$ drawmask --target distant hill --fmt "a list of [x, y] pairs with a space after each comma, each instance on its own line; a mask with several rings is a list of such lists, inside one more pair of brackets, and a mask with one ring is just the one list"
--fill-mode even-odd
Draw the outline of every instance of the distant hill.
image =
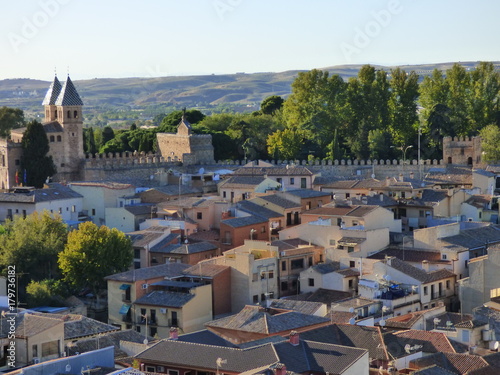
[[[291, 84], [300, 71], [293, 70], [277, 73], [264, 73], [188, 76], [180, 76], [153, 78], [118, 78], [108, 79], [104, 78], [75, 81], [74, 82], [86, 106], [86, 111], [92, 112], [92, 108], [96, 109], [105, 107], [135, 109], [141, 109], [159, 105], [184, 106], [191, 108], [198, 107], [205, 108], [222, 104], [239, 105], [244, 108], [248, 105], [249, 110], [258, 109], [258, 104], [265, 98], [271, 95], [280, 95], [285, 97], [291, 93]], [[50, 82], [46, 81], [27, 79], [8, 79], [0, 81], [0, 106], [9, 106], [22, 108], [28, 110], [40, 111], [42, 101]], [[451, 67], [454, 63], [448, 63], [400, 66], [403, 69], [409, 71], [415, 70], [421, 77], [431, 74], [435, 68], [445, 70]], [[362, 65], [344, 65], [321, 68], [333, 74], [339, 74], [346, 80], [356, 75]], [[472, 69], [478, 62], [461, 62], [461, 64]], [[378, 66], [377, 68], [389, 71], [392, 67]], [[494, 62], [495, 66], [500, 67], [500, 62]]]

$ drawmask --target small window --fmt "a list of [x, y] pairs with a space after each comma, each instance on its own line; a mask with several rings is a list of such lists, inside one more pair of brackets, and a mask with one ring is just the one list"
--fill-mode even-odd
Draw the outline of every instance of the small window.
[[272, 270], [268, 272], [268, 277], [269, 279], [273, 279], [274, 277], [274, 270], [273, 272]]
[[19, 159], [15, 159], [15, 163], [16, 167], [18, 165], [20, 165], [20, 160]]
[[355, 261], [350, 261], [349, 263], [349, 267], [352, 268], [356, 267], [355, 266]]
[[308, 280], [308, 284], [310, 287], [314, 287], [314, 278], [309, 278]]
[[262, 226], [261, 229], [261, 233], [265, 233], [266, 231], [266, 226]]
[[[78, 117], [78, 112], [75, 110], [73, 114], [73, 116], [76, 120]], [[150, 335], [153, 336], [155, 335]]]
[[96, 215], [96, 211], [93, 207], [92, 212], [92, 216], [95, 216]]
[[294, 177], [290, 178], [290, 185], [294, 185], [294, 178], [292, 178]]
[[426, 286], [424, 286], [423, 291], [424, 291], [424, 295], [428, 295], [428, 287]]
[[57, 137], [57, 142], [61, 142], [62, 140], [62, 138], [59, 134]]
[[446, 289], [450, 289], [450, 284], [451, 286], [450, 280], [446, 280]]
[[313, 259], [314, 258], [310, 257], [308, 259], [308, 265], [310, 268], [313, 264]]
[[225, 199], [227, 195], [225, 190], [224, 192], [223, 190], [223, 198]]
[[353, 287], [353, 279], [351, 279], [348, 281], [348, 285], [349, 289], [352, 289]]
[[52, 134], [49, 138], [50, 142], [54, 142], [55, 140], [55, 138]]
[[447, 254], [442, 254], [442, 258], [443, 260], [447, 260]]
[[252, 276], [252, 281], [254, 282], [258, 280], [258, 273], [253, 273]]
[[288, 282], [284, 281], [282, 281], [281, 284], [281, 290], [283, 291], [287, 291], [288, 289]]
[[281, 269], [282, 271], [286, 271], [287, 267], [286, 261], [282, 261], [281, 265]]
[[67, 112], [67, 118], [71, 118], [71, 112], [69, 109]]
[[348, 249], [348, 253], [354, 252], [354, 247], [350, 246], [348, 246], [347, 251]]
[[202, 212], [197, 212], [197, 219], [200, 220], [202, 219]]
[[419, 217], [423, 218], [425, 215], [425, 211], [423, 210], [419, 210]]
[[253, 303], [258, 303], [259, 302], [258, 295], [253, 295]]

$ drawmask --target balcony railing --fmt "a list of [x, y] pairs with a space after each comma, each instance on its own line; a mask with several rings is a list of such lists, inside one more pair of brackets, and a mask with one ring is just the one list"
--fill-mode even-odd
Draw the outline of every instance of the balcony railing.
[[446, 297], [446, 293], [443, 291], [439, 292], [432, 293], [432, 299], [436, 299]]

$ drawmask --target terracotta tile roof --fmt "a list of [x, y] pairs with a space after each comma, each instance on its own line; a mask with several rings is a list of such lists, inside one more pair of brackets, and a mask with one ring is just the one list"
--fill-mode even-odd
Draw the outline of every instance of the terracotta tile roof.
[[244, 211], [253, 215], [259, 216], [268, 219], [283, 217], [283, 214], [262, 206], [255, 203], [251, 200], [245, 200], [237, 203], [236, 206], [237, 209]]
[[211, 251], [218, 249], [219, 247], [209, 242], [193, 242], [195, 243], [171, 244], [161, 247], [155, 247], [151, 251], [167, 254], [193, 254], [202, 252]]
[[[37, 335], [58, 325], [62, 326], [64, 324], [62, 320], [55, 318], [26, 312], [21, 315], [17, 315], [15, 322], [16, 326], [15, 333], [16, 337], [23, 338], [28, 338], [32, 336]], [[7, 337], [7, 333], [9, 332], [9, 323], [5, 317], [1, 319], [2, 332], [2, 336]]]
[[464, 202], [466, 203], [480, 209], [487, 209], [488, 204], [491, 202], [492, 196], [490, 195], [473, 195], [468, 199]]
[[182, 271], [184, 275], [194, 276], [213, 277], [226, 270], [231, 268], [230, 266], [220, 265], [213, 264], [205, 262], [201, 262]]
[[381, 360], [388, 360], [389, 357], [385, 347], [379, 327], [362, 326], [346, 324], [334, 324], [301, 332], [300, 335], [301, 339], [338, 345], [342, 345], [350, 347], [356, 347], [365, 349], [369, 351], [369, 357]]
[[267, 224], [268, 220], [259, 216], [250, 215], [250, 216], [231, 218], [224, 220], [221, 221], [221, 224], [227, 225], [234, 228], [238, 228], [257, 224]]
[[171, 292], [169, 291], [157, 290], [143, 296], [132, 303], [138, 305], [146, 305], [161, 306], [168, 307], [179, 308], [183, 306], [196, 296], [190, 293]]
[[479, 356], [467, 354], [447, 353], [440, 352], [416, 359], [410, 361], [410, 366], [417, 368], [427, 367], [432, 365], [436, 365], [440, 367], [453, 372], [456, 374], [465, 374], [477, 369], [488, 366], [487, 362]]
[[386, 319], [386, 327], [388, 328], [407, 329], [411, 329], [415, 323], [422, 319], [422, 315], [423, 315], [433, 310], [439, 309], [441, 307], [437, 307], [429, 309], [422, 310], [398, 316], [393, 317]]
[[[277, 246], [279, 251], [283, 251], [296, 249], [300, 246], [309, 245], [309, 242], [301, 239], [299, 238], [293, 238], [295, 239], [278, 240], [272, 241], [271, 244], [273, 246]], [[312, 245], [310, 246], [314, 246], [316, 245]]]
[[338, 301], [334, 302], [342, 307], [347, 309], [352, 308], [350, 307], [357, 308], [367, 306], [377, 303], [379, 303], [374, 301], [374, 300], [362, 297], [353, 297]]
[[356, 319], [357, 315], [356, 313], [353, 313], [341, 311], [331, 311], [331, 308], [328, 314], [330, 318], [332, 323], [343, 324], [349, 324], [349, 323], [352, 318]]
[[259, 176], [254, 177], [248, 176], [232, 176], [218, 184], [219, 188], [249, 188], [253, 189], [259, 185], [264, 181], [265, 181], [265, 177]]
[[443, 269], [427, 272], [423, 270], [413, 266], [408, 263], [397, 258], [391, 258], [390, 261], [391, 265], [389, 266], [423, 283], [428, 283], [456, 276], [455, 274], [447, 269]]
[[327, 192], [318, 191], [309, 189], [298, 189], [294, 190], [288, 190], [283, 194], [286, 195], [290, 195], [298, 197], [302, 199], [309, 198], [314, 198], [323, 197], [325, 196], [330, 197], [331, 193]]
[[129, 283], [161, 277], [173, 277], [182, 276], [182, 272], [186, 269], [190, 267], [190, 265], [181, 263], [167, 263], [160, 265], [132, 270], [112, 275], [105, 277], [106, 280], [110, 280], [124, 282], [129, 282]]
[[359, 276], [360, 275], [358, 270], [353, 269], [349, 268], [345, 269], [334, 271], [337, 273], [345, 277]]
[[[118, 331], [108, 333], [94, 337], [78, 340], [71, 345], [68, 345], [68, 355], [74, 355], [77, 353], [83, 353], [110, 346], [114, 346], [115, 354], [115, 358], [121, 358], [126, 357], [129, 355], [120, 348], [120, 341], [135, 342], [133, 343], [142, 344], [145, 337], [143, 333], [139, 333], [132, 329], [128, 330]], [[150, 345], [153, 343], [153, 338], [149, 337]]]
[[321, 342], [317, 342], [305, 340], [300, 340], [299, 345], [295, 346], [286, 341], [278, 344], [273, 344], [281, 363], [286, 364], [287, 371], [291, 371], [297, 374], [302, 374], [311, 372], [316, 373], [321, 373], [342, 374], [363, 356], [366, 354], [367, 350], [359, 348], [344, 346]]
[[409, 374], [414, 375], [454, 375], [455, 373], [444, 369], [436, 365], [433, 365], [419, 370], [413, 371]]
[[276, 205], [281, 208], [285, 209], [294, 208], [299, 208], [301, 207], [300, 203], [296, 203], [292, 201], [282, 197], [276, 194], [269, 194], [271, 195], [267, 195], [259, 197], [258, 199], [263, 200], [269, 203]]
[[393, 335], [396, 339], [398, 343], [402, 344], [403, 349], [405, 344], [416, 345], [423, 345], [422, 351], [429, 353], [444, 352], [451, 353], [455, 353], [454, 347], [453, 347], [445, 334], [440, 332], [435, 332], [420, 330], [408, 330], [406, 331], [400, 331], [384, 335], [384, 341], [386, 335], [389, 339]]
[[92, 181], [85, 182], [81, 181], [83, 182], [72, 182], [68, 185], [71, 186], [80, 186], [95, 187], [111, 189], [116, 190], [129, 189], [134, 187], [132, 186], [134, 185], [115, 182], [108, 181], [96, 182], [90, 182]]
[[217, 368], [215, 359], [220, 357], [228, 360], [219, 367], [219, 372], [230, 372], [239, 373], [278, 362], [279, 358], [272, 344], [267, 344], [246, 349], [232, 348], [186, 342], [175, 340], [163, 340], [135, 356], [143, 362], [151, 361], [157, 363], [164, 363], [172, 366], [203, 369], [207, 369], [216, 372]]
[[295, 311], [300, 313], [312, 315], [316, 313], [324, 304], [318, 302], [302, 301], [293, 300], [285, 299], [272, 299], [270, 304], [270, 308], [288, 310]]
[[334, 262], [326, 263], [322, 263], [312, 266], [312, 269], [321, 274], [327, 274], [332, 272], [337, 271], [340, 269], [340, 263], [335, 261]]
[[260, 307], [247, 305], [238, 313], [234, 315], [209, 322], [204, 325], [207, 327], [216, 327], [242, 331], [269, 334], [287, 331], [313, 325], [324, 323], [329, 321], [329, 319], [300, 313], [294, 311], [278, 313], [273, 315]]
[[[427, 260], [430, 262], [438, 262], [442, 261], [441, 257], [441, 253], [438, 251], [431, 251], [414, 249], [407, 246], [403, 249], [402, 246], [401, 246], [384, 249], [367, 257], [370, 259], [384, 259], [388, 256], [395, 257], [402, 260], [403, 256], [403, 251], [404, 249], [404, 260], [407, 262], [417, 263], [421, 263], [422, 261]], [[447, 263], [449, 261], [444, 261]]]
[[326, 289], [320, 288], [314, 292], [301, 294], [294, 296], [288, 296], [287, 299], [304, 300], [308, 301], [321, 302], [326, 304], [329, 306], [332, 302], [336, 302], [352, 296], [352, 293], [336, 290]]

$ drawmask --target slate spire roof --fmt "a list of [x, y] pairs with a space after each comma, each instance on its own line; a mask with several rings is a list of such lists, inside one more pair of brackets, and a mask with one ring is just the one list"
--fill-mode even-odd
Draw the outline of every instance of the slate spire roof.
[[68, 76], [66, 81], [63, 86], [60, 93], [57, 98], [55, 105], [60, 105], [64, 106], [69, 105], [84, 105], [78, 93], [69, 76]]
[[61, 91], [62, 87], [61, 83], [60, 82], [57, 77], [58, 76], [55, 76], [53, 81], [50, 86], [42, 103], [42, 105], [55, 105], [55, 103]]

